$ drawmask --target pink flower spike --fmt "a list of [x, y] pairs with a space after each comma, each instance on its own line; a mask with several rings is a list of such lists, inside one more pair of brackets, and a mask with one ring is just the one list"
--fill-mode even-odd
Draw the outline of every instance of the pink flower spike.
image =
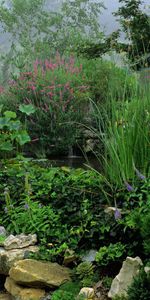
[[4, 91], [4, 89], [1, 85], [0, 87], [0, 93], [1, 95]]
[[32, 85], [31, 88], [32, 91], [35, 91], [36, 89], [36, 87]]

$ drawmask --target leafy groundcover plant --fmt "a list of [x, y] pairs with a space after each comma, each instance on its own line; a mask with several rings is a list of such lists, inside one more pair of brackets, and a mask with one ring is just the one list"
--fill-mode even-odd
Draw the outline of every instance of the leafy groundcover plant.
[[22, 231], [26, 233], [37, 233], [39, 241], [42, 247], [47, 247], [41, 249], [41, 258], [46, 259], [51, 259], [55, 260], [57, 258], [62, 262], [64, 252], [68, 248], [78, 251], [90, 248], [91, 244], [96, 247], [103, 245], [103, 241], [109, 239], [109, 231], [116, 223], [114, 216], [111, 217], [104, 214], [104, 205], [107, 203], [101, 190], [101, 185], [102, 179], [96, 175], [94, 171], [88, 171], [81, 169], [72, 170], [68, 168], [49, 168], [45, 169], [27, 161], [23, 164], [18, 161], [18, 163], [7, 163], [1, 173], [0, 197], [2, 208], [6, 212], [1, 214], [1, 220], [8, 230], [14, 233], [21, 233]]
[[[17, 152], [21, 151], [21, 149], [26, 143], [31, 141], [30, 137], [26, 129], [26, 128], [25, 124], [21, 123], [21, 122], [17, 117], [17, 116], [16, 112], [12, 111], [6, 111], [2, 112], [3, 106], [4, 105], [1, 105], [0, 110], [0, 152], [1, 150], [0, 156], [3, 157], [7, 157], [7, 155], [12, 156], [16, 154]], [[20, 106], [20, 110], [24, 113], [29, 115], [35, 111], [33, 106], [31, 105], [25, 105], [23, 110], [22, 111]]]

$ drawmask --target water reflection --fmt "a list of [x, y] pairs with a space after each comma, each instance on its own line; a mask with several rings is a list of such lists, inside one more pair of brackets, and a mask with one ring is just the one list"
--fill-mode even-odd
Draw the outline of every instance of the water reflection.
[[35, 161], [39, 163], [44, 167], [59, 167], [66, 166], [72, 168], [82, 168], [86, 169], [93, 168], [97, 170], [101, 170], [100, 162], [94, 157], [92, 157], [88, 158], [88, 160], [81, 156], [72, 156], [70, 157], [58, 157], [46, 159], [34, 160]]

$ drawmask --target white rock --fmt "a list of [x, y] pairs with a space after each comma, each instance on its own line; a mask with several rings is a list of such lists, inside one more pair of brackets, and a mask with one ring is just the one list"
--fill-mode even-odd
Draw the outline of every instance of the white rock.
[[29, 246], [34, 245], [37, 243], [37, 235], [35, 234], [31, 235], [33, 234], [25, 235], [26, 234], [21, 234], [19, 235], [15, 235], [17, 236], [11, 235], [9, 235], [6, 239], [4, 243], [4, 247], [6, 250], [15, 249], [19, 249], [24, 248]]
[[8, 275], [10, 268], [19, 260], [20, 260], [24, 259], [28, 257], [29, 253], [35, 253], [39, 251], [39, 247], [37, 246], [30, 246], [22, 249], [18, 249], [6, 250], [4, 248], [0, 247], [0, 274]]
[[89, 300], [87, 299], [94, 299], [95, 293], [94, 294], [94, 289], [93, 288], [85, 287], [81, 289], [79, 293], [79, 295], [83, 295], [85, 298], [85, 299]]
[[134, 277], [139, 273], [139, 270], [140, 268], [143, 264], [140, 258], [138, 257], [133, 258], [129, 257], [127, 257], [125, 261], [124, 261], [121, 269], [119, 273], [114, 279], [113, 281], [109, 292], [108, 295], [109, 298], [113, 298], [117, 296], [122, 296], [122, 295], [126, 296], [128, 287], [130, 286], [132, 282]]
[[6, 236], [7, 234], [6, 229], [2, 226], [0, 226], [0, 236]]

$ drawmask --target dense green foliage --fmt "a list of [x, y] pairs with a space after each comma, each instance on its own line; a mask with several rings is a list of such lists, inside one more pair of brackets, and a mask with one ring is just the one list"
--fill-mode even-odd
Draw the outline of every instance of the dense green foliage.
[[131, 236], [135, 239], [135, 235], [137, 236], [135, 245], [138, 245], [139, 250], [143, 253], [143, 255], [148, 257], [148, 256], [150, 252], [150, 238], [148, 228], [149, 228], [149, 224], [150, 216], [149, 218], [150, 197], [150, 183], [149, 178], [142, 183], [134, 188], [132, 192], [129, 193], [129, 197], [125, 200], [128, 200], [124, 204], [125, 209], [130, 209], [130, 213], [127, 214], [120, 222], [124, 224], [125, 230], [130, 233], [130, 238]]
[[137, 277], [134, 278], [133, 282], [129, 288], [127, 294], [128, 294], [127, 299], [130, 300], [138, 300], [136, 299], [143, 300], [149, 300], [150, 298], [150, 281], [149, 277], [144, 270], [141, 270], [137, 276]]
[[[111, 225], [111, 218], [104, 214], [103, 207], [105, 203], [104, 195], [101, 190], [101, 178], [96, 175], [94, 171], [86, 171], [81, 169], [73, 170], [65, 168], [50, 168], [46, 169], [26, 163], [22, 164], [18, 162], [18, 164], [7, 164], [1, 173], [0, 195], [2, 208], [1, 221], [11, 233], [21, 233], [22, 231], [26, 233], [32, 232], [36, 232], [40, 243], [47, 247], [47, 255], [44, 251], [44, 258], [49, 259], [59, 256], [59, 253], [64, 253], [67, 248], [78, 250], [78, 246], [82, 248], [88, 248], [92, 245], [98, 245], [104, 239], [105, 231], [104, 227], [106, 226], [106, 234]], [[115, 223], [115, 219], [112, 217], [113, 223]], [[52, 246], [46, 246], [51, 242]]]
[[125, 253], [125, 245], [124, 245], [119, 242], [115, 244], [109, 244], [108, 247], [106, 246], [100, 248], [96, 255], [96, 261], [100, 266], [104, 266], [110, 264], [108, 263], [116, 261], [115, 262], [121, 258], [122, 258], [124, 253]]
[[32, 151], [36, 152], [37, 144], [38, 146], [37, 156], [39, 152], [48, 154], [59, 153], [59, 152], [67, 154], [69, 147], [76, 143], [77, 136], [79, 135], [79, 129], [77, 133], [77, 122], [84, 119], [84, 114], [86, 117], [86, 107], [88, 106], [89, 88], [85, 79], [83, 79], [84, 72], [82, 69], [82, 65], [76, 63], [73, 57], [66, 59], [61, 58], [58, 53], [53, 61], [51, 59], [43, 61], [36, 60], [30, 72], [21, 71], [19, 78], [14, 79], [8, 91], [3, 97], [3, 101], [7, 107], [6, 98], [8, 93], [9, 99], [12, 94], [11, 101], [8, 105], [13, 105], [15, 110], [20, 103], [30, 103], [37, 109], [33, 116], [26, 119], [26, 124], [31, 136], [32, 140], [36, 140], [35, 147], [33, 142], [33, 147]]
[[[79, 253], [93, 247], [100, 250], [97, 253], [96, 260], [99, 266], [106, 266], [118, 260], [126, 255], [139, 255], [144, 258], [149, 254], [148, 246], [149, 238], [148, 224], [149, 220], [148, 210], [149, 206], [149, 180], [139, 181], [133, 191], [125, 191], [125, 187], [120, 191], [113, 191], [106, 185], [102, 176], [96, 174], [95, 171], [88, 171], [81, 169], [72, 170], [66, 167], [58, 168], [43, 168], [34, 163], [29, 163], [26, 159], [24, 163], [12, 161], [1, 167], [0, 199], [2, 208], [1, 213], [1, 221], [11, 233], [37, 233], [38, 239], [41, 245], [41, 250], [39, 258], [51, 260], [58, 260], [62, 262], [66, 249], [70, 248]], [[106, 204], [109, 199], [111, 205], [117, 205], [121, 210], [121, 215], [117, 215], [116, 212], [109, 213], [105, 212]]]
[[76, 273], [83, 287], [86, 286], [92, 286], [94, 281], [94, 267], [92, 263], [88, 262], [85, 262], [87, 261], [81, 263], [77, 266], [76, 271]]
[[68, 283], [64, 284], [57, 290], [53, 293], [51, 299], [54, 300], [82, 300], [85, 298], [80, 295], [78, 295], [80, 290], [81, 286], [78, 282], [70, 282], [72, 283]]

